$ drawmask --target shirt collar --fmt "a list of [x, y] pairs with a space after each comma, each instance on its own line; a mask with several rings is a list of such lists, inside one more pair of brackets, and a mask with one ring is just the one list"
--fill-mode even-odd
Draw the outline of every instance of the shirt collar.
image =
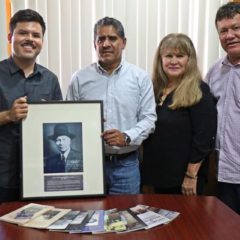
[[63, 153], [63, 154], [65, 158], [66, 160], [70, 151], [70, 147], [68, 150]]
[[234, 66], [240, 66], [240, 63], [234, 64], [232, 64], [229, 60], [227, 55], [223, 58], [222, 63], [223, 65]]
[[[97, 64], [97, 70], [102, 74], [108, 74], [106, 70], [102, 67], [101, 66], [99, 63], [99, 61], [95, 64]], [[117, 67], [112, 73], [113, 74], [117, 73], [116, 74], [121, 70], [121, 69], [123, 65], [124, 61], [123, 58], [120, 63]]]
[[[11, 75], [12, 74], [14, 74], [19, 71], [21, 71], [23, 70], [19, 68], [15, 63], [12, 57], [9, 57], [8, 59], [8, 63]], [[43, 69], [40, 68], [38, 64], [35, 63], [34, 70], [34, 71], [30, 76], [34, 75], [38, 73], [42, 74], [43, 70]]]

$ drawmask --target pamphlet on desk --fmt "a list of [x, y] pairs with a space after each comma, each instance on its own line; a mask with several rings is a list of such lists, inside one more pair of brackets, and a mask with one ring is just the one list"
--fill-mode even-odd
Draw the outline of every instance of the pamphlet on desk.
[[140, 219], [133, 215], [129, 210], [130, 209], [128, 209], [120, 211], [120, 213], [125, 222], [126, 227], [127, 228], [123, 231], [117, 233], [129, 232], [136, 231], [144, 229], [146, 229], [147, 225]]
[[25, 224], [31, 220], [37, 217], [54, 208], [53, 206], [42, 205], [40, 204], [31, 203], [29, 204], [24, 206], [16, 210], [4, 215], [0, 217], [0, 220], [16, 224], [20, 225], [24, 225]]
[[111, 155], [126, 154], [137, 150], [140, 147], [137, 145], [131, 145], [122, 147], [114, 146], [110, 146], [106, 144], [105, 145], [105, 154], [107, 155]]
[[151, 211], [155, 212], [167, 218], [168, 219], [170, 220], [164, 223], [165, 224], [166, 224], [170, 222], [175, 219], [175, 218], [179, 216], [180, 213], [178, 212], [165, 209], [155, 208], [157, 207], [146, 206], [148, 207], [147, 209]]
[[73, 233], [81, 233], [81, 232], [84, 227], [89, 221], [94, 213], [94, 210], [88, 210], [90, 211], [83, 210], [85, 211], [80, 211], [78, 215], [72, 220], [65, 230], [66, 232]]
[[150, 210], [148, 210], [149, 206], [138, 204], [140, 205], [136, 205], [136, 206], [129, 209], [132, 214], [137, 218], [138, 218], [143, 222], [144, 222], [146, 226], [145, 229], [149, 229], [159, 225], [165, 224], [165, 223], [169, 222], [169, 219], [157, 213]]
[[114, 208], [114, 209], [105, 210], [104, 213], [104, 227], [102, 231], [97, 231], [91, 232], [94, 234], [100, 234], [114, 232], [124, 231], [126, 230], [126, 226], [125, 223], [122, 218], [118, 209]]
[[67, 227], [80, 212], [81, 211], [71, 211], [69, 212], [65, 215], [63, 216], [58, 220], [49, 226], [48, 229], [51, 231], [57, 231], [61, 230], [64, 231]]
[[81, 233], [91, 233], [104, 232], [104, 210], [96, 210], [86, 225], [81, 229]]
[[53, 223], [55, 222], [68, 213], [72, 209], [64, 209], [54, 208], [52, 209], [51, 209], [28, 222], [21, 226], [33, 228], [36, 228], [45, 229]]
[[0, 217], [1, 221], [17, 224], [20, 226], [42, 229], [47, 229], [51, 231], [74, 233], [85, 233], [100, 234], [113, 232], [118, 233], [123, 233], [151, 228], [160, 225], [169, 223], [177, 217], [180, 213], [151, 206], [143, 205], [139, 204], [133, 207], [123, 210], [119, 210], [115, 208], [107, 210], [82, 210], [60, 209], [52, 206], [31, 203], [24, 206]]

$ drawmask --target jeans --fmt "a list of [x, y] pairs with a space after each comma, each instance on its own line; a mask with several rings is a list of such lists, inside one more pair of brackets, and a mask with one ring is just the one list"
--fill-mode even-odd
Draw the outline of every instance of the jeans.
[[240, 214], [240, 184], [234, 184], [222, 182], [218, 182], [218, 198], [231, 208], [233, 210], [239, 214]]
[[140, 191], [140, 174], [139, 165], [138, 154], [139, 153], [135, 152], [134, 153], [120, 160], [113, 156], [111, 160], [106, 160], [105, 165], [107, 189], [107, 194], [113, 194], [111, 195], [120, 194], [138, 194]]

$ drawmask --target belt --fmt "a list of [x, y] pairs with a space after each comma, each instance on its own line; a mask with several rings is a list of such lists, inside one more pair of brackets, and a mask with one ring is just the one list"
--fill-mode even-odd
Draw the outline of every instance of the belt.
[[115, 154], [107, 155], [105, 156], [105, 160], [109, 161], [116, 160], [121, 160], [126, 158], [130, 156], [131, 155], [135, 154], [136, 152], [137, 151], [133, 151], [131, 152], [120, 154]]

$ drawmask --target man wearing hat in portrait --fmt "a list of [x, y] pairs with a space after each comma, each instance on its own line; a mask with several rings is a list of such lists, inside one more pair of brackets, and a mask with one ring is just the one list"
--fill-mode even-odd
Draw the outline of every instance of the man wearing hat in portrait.
[[60, 152], [56, 154], [47, 158], [45, 162], [44, 173], [51, 173], [72, 172], [82, 172], [83, 170], [83, 164], [81, 152], [78, 151], [71, 148], [71, 140], [76, 137], [75, 136], [74, 134], [70, 133], [68, 129], [66, 124], [64, 124], [60, 123], [55, 125], [53, 135], [49, 136], [49, 139], [55, 142], [58, 150]]

